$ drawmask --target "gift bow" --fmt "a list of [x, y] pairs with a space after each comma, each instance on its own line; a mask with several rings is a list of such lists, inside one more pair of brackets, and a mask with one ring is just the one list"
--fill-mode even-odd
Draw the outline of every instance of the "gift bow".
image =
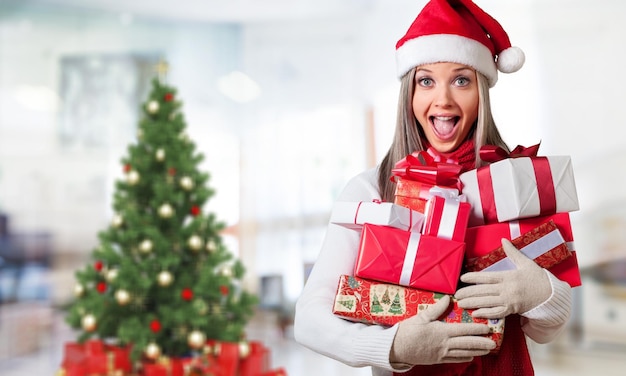
[[395, 177], [399, 177], [417, 181], [428, 184], [434, 185], [451, 186], [459, 186], [459, 177], [462, 167], [458, 164], [443, 162], [436, 162], [433, 157], [424, 151], [418, 151], [408, 155], [404, 158], [397, 162], [392, 170], [393, 175], [392, 180], [393, 182]]
[[484, 161], [492, 163], [500, 161], [504, 159], [510, 158], [529, 157], [533, 157], [537, 156], [538, 151], [540, 144], [541, 143], [527, 147], [520, 145], [516, 146], [510, 153], [503, 148], [498, 146], [492, 145], [485, 145], [481, 147], [479, 152], [480, 158]]

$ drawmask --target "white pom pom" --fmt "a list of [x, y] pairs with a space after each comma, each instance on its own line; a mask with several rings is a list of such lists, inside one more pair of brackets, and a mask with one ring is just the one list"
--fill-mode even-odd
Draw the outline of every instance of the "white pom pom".
[[498, 56], [497, 60], [497, 64], [498, 70], [504, 73], [512, 73], [518, 71], [523, 65], [525, 61], [525, 56], [523, 52], [520, 48], [516, 47], [511, 47], [502, 51]]

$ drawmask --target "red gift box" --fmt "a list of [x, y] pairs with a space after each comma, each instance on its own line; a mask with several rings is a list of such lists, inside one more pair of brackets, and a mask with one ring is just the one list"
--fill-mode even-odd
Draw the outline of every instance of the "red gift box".
[[464, 202], [464, 196], [459, 196], [457, 189], [447, 189], [436, 187], [430, 191], [433, 196], [428, 201], [425, 208], [425, 221], [422, 233], [426, 235], [434, 236], [440, 238], [462, 242], [464, 241], [470, 213], [471, 207], [468, 203]]
[[105, 375], [117, 371], [128, 372], [132, 372], [132, 364], [130, 360], [130, 346], [120, 347], [106, 344], [100, 340], [89, 340], [82, 344], [73, 342], [65, 343], [64, 357], [62, 361], [62, 366], [68, 376], [82, 376], [87, 374], [100, 375]]
[[206, 344], [211, 351], [209, 351], [209, 359], [217, 364], [221, 372], [218, 376], [233, 376], [237, 375], [240, 355], [239, 343], [212, 340], [208, 340]]
[[236, 373], [230, 373], [221, 366], [218, 361], [211, 356], [197, 356], [183, 361], [184, 376], [236, 376], [244, 376], [244, 374]]
[[241, 376], [257, 376], [269, 371], [270, 365], [270, 350], [260, 342], [256, 341], [250, 341], [248, 344], [250, 353], [241, 360], [238, 375]]
[[[516, 157], [502, 159], [483, 167], [466, 172], [460, 175], [460, 179], [463, 185], [463, 191], [472, 207], [472, 213], [470, 217], [470, 226], [474, 226], [566, 212], [577, 211], [579, 207], [571, 160], [570, 156], [559, 156], [537, 157], [536, 152], [539, 145], [535, 145], [533, 152], [524, 154], [516, 152], [526, 148], [519, 147], [510, 154]], [[483, 152], [485, 148], [494, 146], [481, 147], [481, 159], [490, 161]]]
[[394, 201], [395, 204], [402, 206], [421, 213], [424, 213], [427, 200], [431, 197], [429, 191], [434, 186], [416, 181], [398, 178], [396, 180], [396, 187]]
[[188, 364], [192, 362], [192, 358], [162, 357], [155, 361], [143, 361], [141, 368], [141, 376], [187, 376]]
[[[578, 267], [569, 213], [560, 213], [549, 216], [537, 217], [503, 223], [493, 224], [468, 228], [465, 239], [466, 243], [465, 268], [470, 271], [483, 269], [487, 266], [503, 259], [503, 250], [501, 250], [501, 238], [528, 243], [533, 237], [533, 230], [537, 233], [546, 232], [554, 225], [565, 242], [565, 247], [552, 247], [544, 250], [547, 254], [538, 258], [532, 257], [541, 265], [545, 267], [558, 278], [569, 283], [571, 287], [581, 286], [580, 272]], [[522, 234], [529, 234], [524, 241]]]
[[359, 249], [355, 267], [354, 275], [363, 278], [381, 281], [433, 291], [453, 294], [456, 290], [463, 260], [465, 244], [461, 242], [433, 237], [414, 232], [405, 231], [386, 226], [381, 226], [365, 224], [362, 229]]
[[[428, 291], [373, 281], [352, 276], [341, 275], [333, 308], [334, 314], [350, 321], [387, 326], [391, 326], [405, 319], [414, 316], [431, 305], [445, 295]], [[491, 328], [489, 337], [496, 341], [497, 347], [492, 352], [497, 352], [502, 341], [505, 319], [490, 320], [481, 318], [473, 318], [471, 314], [472, 310], [466, 310], [459, 308], [456, 300], [452, 297], [453, 304], [441, 320], [447, 322], [471, 322], [487, 324]]]

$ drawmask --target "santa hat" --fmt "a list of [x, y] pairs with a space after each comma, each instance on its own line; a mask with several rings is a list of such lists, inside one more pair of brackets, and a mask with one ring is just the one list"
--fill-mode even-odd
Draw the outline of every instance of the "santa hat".
[[523, 66], [525, 58], [522, 50], [516, 47], [512, 47], [508, 35], [497, 21], [470, 0], [431, 0], [424, 7], [406, 33], [396, 44], [396, 59], [398, 76], [401, 77], [413, 68], [420, 65], [439, 62], [453, 62], [468, 65], [487, 77], [489, 82], [489, 86], [493, 87], [497, 81], [498, 70], [504, 73], [511, 73], [517, 71]]

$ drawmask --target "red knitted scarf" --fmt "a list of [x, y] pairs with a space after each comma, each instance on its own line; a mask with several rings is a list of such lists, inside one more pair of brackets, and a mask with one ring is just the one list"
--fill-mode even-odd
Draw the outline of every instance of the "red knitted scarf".
[[447, 153], [442, 153], [438, 152], [425, 140], [425, 146], [430, 154], [434, 154], [440, 156], [441, 161], [444, 162], [450, 160], [462, 166], [464, 172], [475, 168], [476, 159], [475, 158], [475, 153], [474, 140], [470, 138], [464, 142], [455, 150], [451, 152]]

